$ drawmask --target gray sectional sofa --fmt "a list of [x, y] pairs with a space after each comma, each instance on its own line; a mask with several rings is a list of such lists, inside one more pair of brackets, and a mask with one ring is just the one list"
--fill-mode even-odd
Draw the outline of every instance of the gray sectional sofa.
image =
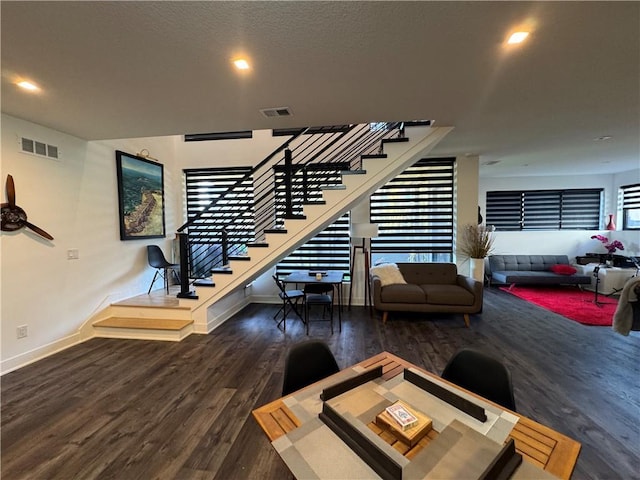
[[577, 273], [569, 274], [556, 273], [551, 270], [554, 265], [560, 265], [571, 266], [567, 255], [490, 255], [488, 259], [488, 270], [487, 274], [490, 280], [490, 285], [499, 284], [506, 284], [510, 285], [521, 284], [544, 285], [557, 285], [561, 284], [578, 285], [591, 283], [591, 276]]

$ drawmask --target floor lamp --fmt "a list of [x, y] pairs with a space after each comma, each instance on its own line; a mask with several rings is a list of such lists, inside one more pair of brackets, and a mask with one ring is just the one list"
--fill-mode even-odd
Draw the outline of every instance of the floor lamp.
[[359, 238], [362, 239], [361, 245], [355, 244], [352, 240], [353, 246], [350, 269], [350, 282], [348, 307], [351, 307], [356, 254], [357, 250], [362, 250], [364, 258], [364, 268], [363, 273], [364, 283], [364, 306], [371, 305], [371, 297], [369, 277], [370, 259], [370, 252], [367, 248], [367, 241], [378, 236], [378, 228], [377, 224], [365, 223], [353, 223], [350, 229], [350, 238], [355, 239]]

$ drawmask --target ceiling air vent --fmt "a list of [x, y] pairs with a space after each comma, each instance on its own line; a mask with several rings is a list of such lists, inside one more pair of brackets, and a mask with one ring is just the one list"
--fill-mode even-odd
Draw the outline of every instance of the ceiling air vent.
[[58, 160], [59, 158], [59, 149], [56, 145], [51, 145], [35, 140], [24, 137], [20, 137], [19, 142], [19, 147], [21, 152], [29, 154], [53, 159]]
[[261, 109], [260, 111], [265, 117], [269, 118], [273, 117], [277, 117], [292, 116], [292, 113], [289, 107], [278, 107], [274, 108]]

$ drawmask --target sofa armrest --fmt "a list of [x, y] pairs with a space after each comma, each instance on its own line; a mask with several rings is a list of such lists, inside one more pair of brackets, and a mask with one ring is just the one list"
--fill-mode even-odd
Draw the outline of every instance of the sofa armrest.
[[474, 278], [459, 274], [457, 276], [457, 284], [462, 287], [473, 293], [475, 300], [474, 305], [478, 306], [482, 309], [483, 299], [483, 282], [478, 281], [474, 279]]

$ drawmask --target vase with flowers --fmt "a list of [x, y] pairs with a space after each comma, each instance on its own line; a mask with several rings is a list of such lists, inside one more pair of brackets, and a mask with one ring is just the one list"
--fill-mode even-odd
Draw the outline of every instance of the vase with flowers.
[[618, 250], [624, 250], [624, 246], [620, 241], [616, 240], [612, 240], [602, 235], [593, 235], [590, 239], [595, 239], [601, 242], [607, 251], [607, 255], [606, 266], [613, 266], [613, 254]]

